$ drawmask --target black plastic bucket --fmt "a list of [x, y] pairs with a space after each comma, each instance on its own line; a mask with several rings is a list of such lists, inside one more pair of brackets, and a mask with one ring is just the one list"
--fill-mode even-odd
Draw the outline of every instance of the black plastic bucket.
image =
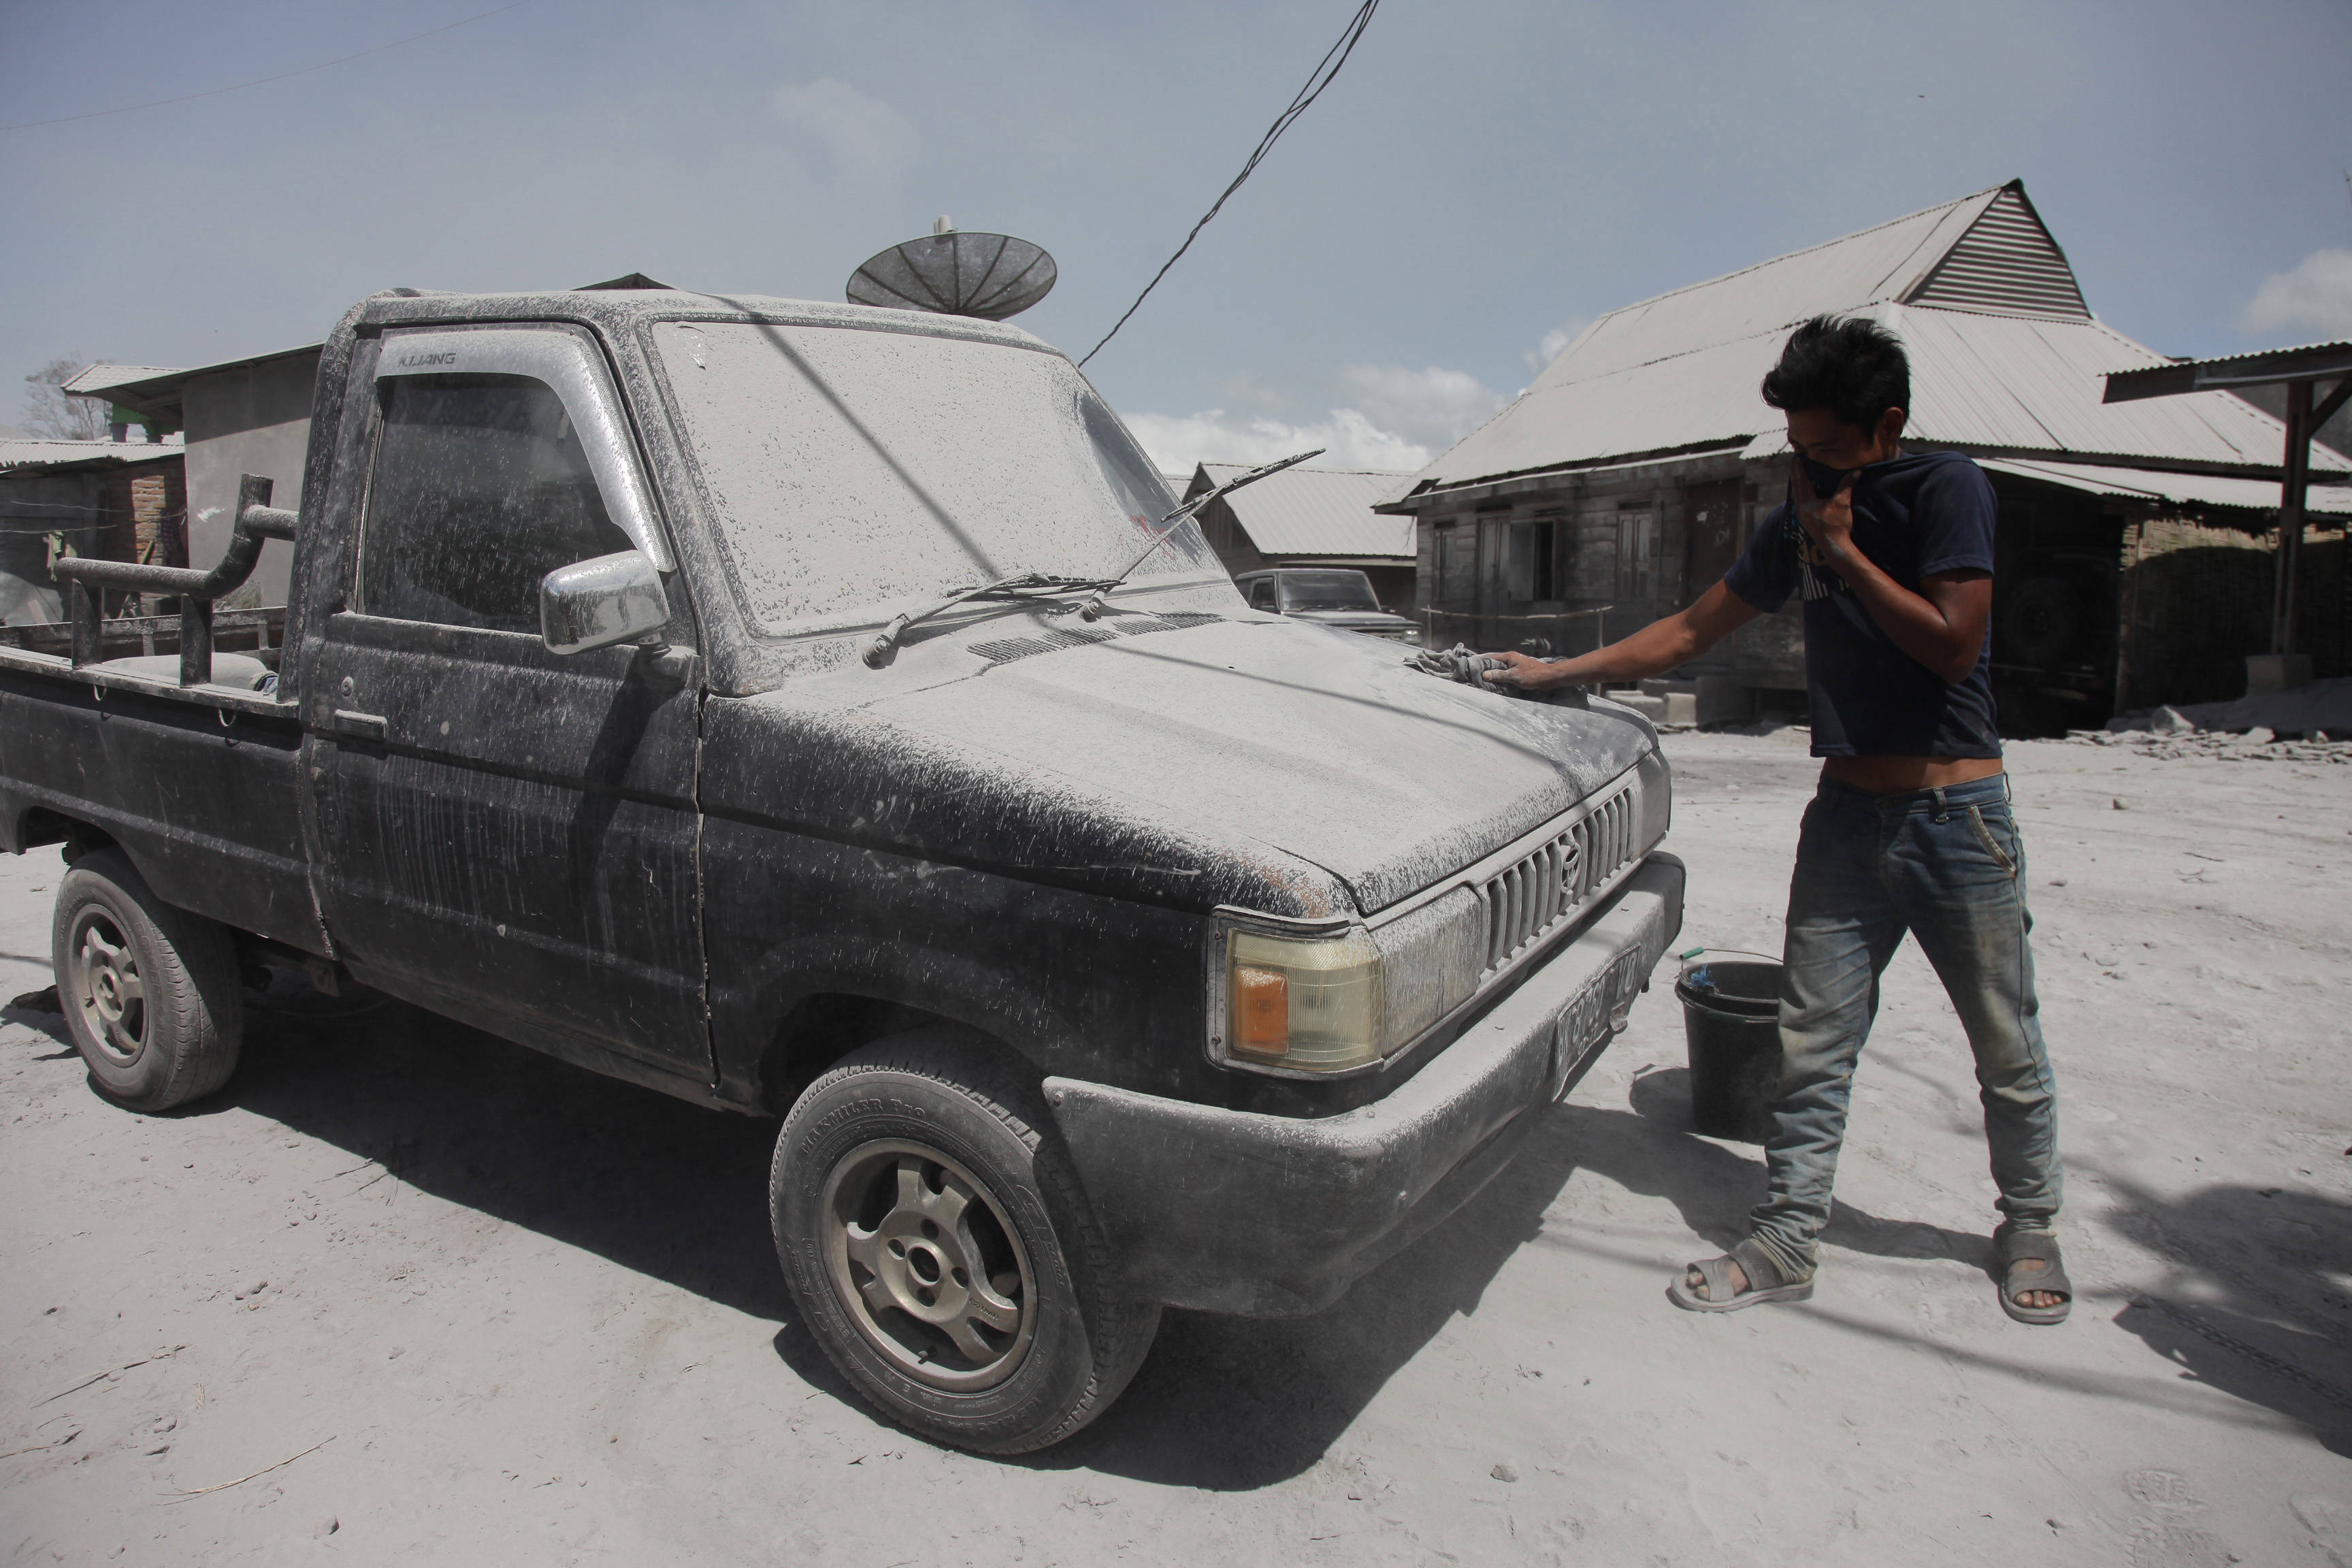
[[1675, 988], [1684, 1010], [1694, 1125], [1706, 1135], [1754, 1143], [1766, 1142], [1772, 1129], [1771, 1109], [1778, 1091], [1782, 1059], [1778, 1016], [1782, 965], [1776, 962], [1713, 960], [1686, 965]]

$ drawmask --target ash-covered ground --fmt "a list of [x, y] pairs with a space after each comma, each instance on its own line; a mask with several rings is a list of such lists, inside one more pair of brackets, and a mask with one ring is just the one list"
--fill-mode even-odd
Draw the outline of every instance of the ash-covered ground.
[[[2026, 1329], [2000, 1315], [1988, 1273], [1991, 1198], [1966, 1046], [1916, 949], [1896, 959], [1861, 1077], [1820, 1290], [1812, 1302], [1709, 1318], [1675, 1311], [1662, 1292], [1675, 1267], [1733, 1241], [1761, 1183], [1758, 1150], [1693, 1133], [1670, 963], [1607, 1058], [1470, 1207], [1318, 1319], [1276, 1324], [1171, 1313], [1153, 1357], [1117, 1407], [1073, 1442], [1017, 1462], [945, 1453], [883, 1425], [853, 1398], [791, 1320], [767, 1237], [763, 1179], [773, 1126], [673, 1104], [405, 1009], [292, 997], [254, 1024], [239, 1076], [218, 1099], [163, 1119], [118, 1112], [93, 1096], [53, 1014], [0, 1013], [0, 1560], [12, 1563], [2113, 1563], [2145, 1568], [2352, 1563], [2352, 1114], [2345, 1042], [2352, 987], [2352, 774], [2278, 749], [2022, 743], [2011, 752], [2071, 1184], [2064, 1235], [2081, 1300], [2065, 1327]], [[1668, 737], [1678, 776], [1673, 848], [1692, 873], [1684, 946], [1777, 950], [1789, 858], [1814, 768], [1795, 732]], [[45, 987], [54, 850], [0, 864], [0, 998]]]

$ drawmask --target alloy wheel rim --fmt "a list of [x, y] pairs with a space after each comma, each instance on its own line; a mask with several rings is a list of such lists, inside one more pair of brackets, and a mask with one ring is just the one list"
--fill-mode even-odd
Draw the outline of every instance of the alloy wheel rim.
[[137, 1060], [145, 1047], [147, 1011], [144, 985], [135, 951], [108, 911], [92, 906], [80, 911], [69, 931], [68, 945], [73, 995], [88, 1036], [113, 1066], [130, 1066]]
[[903, 1374], [942, 1392], [975, 1393], [999, 1384], [1017, 1369], [1034, 1341], [1037, 1313], [1032, 1270], [1024, 1251], [997, 1197], [961, 1164], [918, 1142], [885, 1139], [864, 1144], [841, 1157], [827, 1178], [821, 1205], [824, 1261], [836, 1298], [866, 1342]]

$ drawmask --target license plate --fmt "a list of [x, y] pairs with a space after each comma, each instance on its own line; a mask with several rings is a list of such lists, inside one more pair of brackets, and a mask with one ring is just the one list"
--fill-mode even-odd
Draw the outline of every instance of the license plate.
[[1617, 954], [1604, 971], [1573, 997], [1555, 1020], [1549, 1098], [1556, 1100], [1566, 1090], [1567, 1079], [1580, 1063], [1600, 1047], [1622, 1023], [1623, 1010], [1629, 1006], [1638, 987], [1637, 971], [1641, 956], [1638, 949], [1629, 948]]

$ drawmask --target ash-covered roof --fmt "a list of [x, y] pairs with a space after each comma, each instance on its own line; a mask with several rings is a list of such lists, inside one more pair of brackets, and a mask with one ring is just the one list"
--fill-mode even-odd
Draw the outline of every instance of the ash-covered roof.
[[[1410, 563], [1415, 555], [1415, 527], [1412, 518], [1380, 515], [1370, 509], [1402, 495], [1414, 476], [1402, 470], [1341, 470], [1301, 466], [1278, 472], [1234, 492], [1224, 500], [1256, 551], [1271, 557], [1380, 558]], [[1249, 465], [1202, 462], [1181, 492], [1188, 497], [1246, 472]]]
[[[2253, 511], [2277, 511], [2282, 502], [2282, 484], [2273, 480], [2052, 461], [1985, 458], [1980, 465], [1987, 468], [2103, 495]], [[2305, 511], [2315, 515], [2352, 516], [2352, 486], [2313, 484], [2306, 488]]]
[[0, 440], [0, 471], [25, 471], [83, 466], [115, 466], [184, 458], [184, 447], [178, 444], [34, 438]]
[[183, 374], [177, 368], [149, 365], [135, 365], [98, 363], [86, 367], [60, 385], [60, 390], [68, 395], [102, 396], [117, 387], [161, 376]]
[[2352, 342], [2338, 341], [2206, 359], [2172, 362], [2163, 367], [2116, 374], [2108, 381], [2105, 395], [2110, 403], [2168, 396], [2192, 391], [2217, 387], [2238, 388], [2274, 385], [2289, 381], [2352, 375]]
[[[1558, 468], [1780, 441], [1783, 416], [1763, 404], [1758, 387], [1793, 325], [1816, 314], [1853, 312], [1874, 316], [1904, 340], [1913, 365], [1909, 437], [1928, 445], [2079, 460], [2276, 474], [2284, 442], [2281, 421], [2223, 392], [2122, 405], [2103, 403], [2105, 374], [2172, 363], [2091, 317], [2064, 257], [2016, 182], [1613, 311], [1597, 320], [1518, 399], [1417, 475], [1416, 492]], [[2315, 474], [2352, 470], [2337, 453], [2315, 451]]]

